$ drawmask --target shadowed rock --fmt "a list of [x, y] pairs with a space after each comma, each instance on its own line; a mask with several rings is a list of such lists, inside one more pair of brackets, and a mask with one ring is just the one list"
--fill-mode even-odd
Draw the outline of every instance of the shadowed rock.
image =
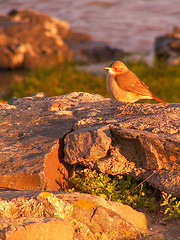
[[166, 35], [157, 37], [155, 41], [155, 54], [157, 59], [162, 59], [167, 61], [167, 63], [174, 65], [178, 65], [180, 62], [180, 27], [175, 27], [172, 33], [167, 33]]
[[97, 127], [93, 127], [82, 129], [80, 129], [67, 135], [67, 136], [64, 141], [65, 147], [64, 152], [65, 150], [65, 155], [64, 160], [68, 162], [70, 164], [74, 164], [78, 162], [91, 160], [95, 161], [106, 156], [110, 146], [111, 142], [111, 135], [109, 127], [107, 126], [98, 127], [96, 126]]

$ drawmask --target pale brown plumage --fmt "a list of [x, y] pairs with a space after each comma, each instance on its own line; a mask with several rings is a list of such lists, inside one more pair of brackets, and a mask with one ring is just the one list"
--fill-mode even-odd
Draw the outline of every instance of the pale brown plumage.
[[127, 68], [125, 64], [119, 61], [115, 61], [108, 67], [103, 68], [109, 71], [108, 72], [106, 83], [107, 87], [107, 88], [112, 97], [113, 97], [118, 101], [127, 103], [125, 107], [122, 112], [124, 112], [125, 109], [129, 103], [133, 103], [132, 104], [140, 99], [154, 99], [164, 104], [164, 105], [168, 105], [168, 104], [153, 94], [152, 93], [148, 87], [131, 71]]

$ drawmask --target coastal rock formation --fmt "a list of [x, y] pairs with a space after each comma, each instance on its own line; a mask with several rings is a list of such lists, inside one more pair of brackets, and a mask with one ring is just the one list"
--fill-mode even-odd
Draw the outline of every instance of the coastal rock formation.
[[180, 64], [180, 27], [175, 27], [172, 33], [167, 33], [166, 35], [162, 36], [156, 38], [155, 43], [155, 55], [157, 58], [158, 59], [162, 59], [168, 61], [166, 62], [173, 65], [177, 65]]
[[142, 180], [146, 179], [149, 184], [158, 189], [172, 194], [176, 196], [180, 196], [180, 110], [178, 103], [172, 103], [165, 107], [161, 104], [136, 104], [131, 114], [121, 115], [119, 109], [125, 105], [111, 99], [105, 98], [99, 95], [79, 92], [75, 92], [64, 96], [48, 97], [42, 93], [38, 93], [32, 96], [24, 98], [14, 98], [10, 100], [8, 104], [0, 104], [0, 110], [1, 137], [0, 146], [0, 187], [5, 189], [28, 190], [38, 190], [42, 189], [51, 190], [66, 190], [66, 179], [71, 176], [76, 165], [81, 165], [114, 175], [119, 174], [129, 174], [134, 177]]
[[74, 32], [66, 21], [57, 19], [36, 11], [30, 10], [13, 10], [6, 15], [0, 15], [0, 56], [1, 54], [0, 63], [0, 69], [14, 69], [21, 68], [30, 69], [39, 66], [56, 66], [60, 64], [64, 61], [80, 61], [84, 62], [95, 61], [105, 61], [109, 59], [118, 58], [122, 53], [122, 51], [117, 49], [113, 49], [101, 42], [94, 42], [90, 36], [86, 34]]

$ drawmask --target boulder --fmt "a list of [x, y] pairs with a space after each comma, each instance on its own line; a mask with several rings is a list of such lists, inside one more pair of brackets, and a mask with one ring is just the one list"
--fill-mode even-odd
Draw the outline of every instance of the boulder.
[[57, 19], [36, 11], [30, 10], [25, 10], [13, 10], [6, 15], [0, 15], [0, 56], [1, 54], [0, 63], [0, 69], [16, 69], [20, 68], [31, 69], [35, 67], [40, 67], [42, 66], [47, 67], [57, 66], [65, 61], [80, 61], [84, 62], [95, 61], [105, 61], [108, 59], [114, 59], [120, 56], [123, 52], [117, 49], [113, 49], [109, 47], [104, 43], [100, 42], [94, 42], [90, 36], [86, 34], [74, 32], [66, 21]]
[[178, 65], [180, 62], [180, 29], [179, 27], [175, 27], [172, 33], [167, 33], [166, 35], [157, 37], [155, 41], [155, 55], [157, 59], [162, 59], [167, 61], [167, 63], [174, 65]]
[[8, 104], [1, 104], [0, 117], [1, 130], [0, 153], [0, 187], [22, 190], [28, 189], [33, 190], [43, 189], [50, 190], [59, 190], [66, 189], [66, 179], [72, 175], [75, 165], [81, 165], [114, 175], [119, 174], [129, 174], [137, 179], [146, 180], [149, 184], [158, 189], [172, 194], [180, 197], [180, 139], [179, 135], [180, 129], [180, 112], [179, 103], [172, 103], [167, 106], [160, 104], [136, 104], [131, 114], [120, 115], [120, 109], [125, 105], [112, 99], [105, 98], [99, 95], [80, 92], [75, 92], [64, 96], [48, 97], [42, 93], [38, 93], [32, 96], [24, 98], [14, 98], [10, 100]]
[[15, 105], [2, 105], [1, 114], [1, 119], [2, 123], [1, 128], [1, 137], [0, 146], [1, 152], [0, 183], [1, 187], [5, 187], [22, 190], [28, 190], [47, 189], [56, 190], [65, 189], [66, 183], [63, 178], [67, 179], [69, 174], [67, 168], [71, 165], [64, 164], [60, 161], [63, 160], [63, 139], [66, 134], [70, 132], [76, 119], [70, 114], [69, 116], [63, 114], [59, 117], [55, 112], [48, 109], [51, 105], [52, 102], [44, 94], [40, 93], [26, 99], [26, 100], [21, 107], [21, 98], [15, 98], [9, 101], [17, 104]]
[[8, 193], [2, 192], [0, 194], [0, 218], [1, 222], [0, 227], [0, 236], [2, 240], [16, 240], [30, 239], [59, 240], [70, 240], [76, 239], [83, 240], [87, 239], [91, 240], [106, 239], [112, 239], [116, 240], [133, 238], [147, 231], [147, 219], [145, 215], [119, 202], [111, 202], [107, 201], [101, 197], [89, 195], [90, 194], [56, 192], [24, 191], [13, 191]]

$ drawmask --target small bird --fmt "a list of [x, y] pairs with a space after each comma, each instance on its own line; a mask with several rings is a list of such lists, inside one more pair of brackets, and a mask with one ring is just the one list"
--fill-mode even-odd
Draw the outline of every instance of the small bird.
[[148, 87], [131, 71], [130, 71], [124, 63], [120, 61], [115, 61], [108, 67], [103, 68], [109, 71], [108, 72], [108, 73], [106, 81], [106, 85], [109, 92], [111, 96], [120, 102], [125, 102], [126, 104], [121, 113], [122, 115], [126, 108], [131, 102], [132, 104], [130, 111], [131, 113], [133, 106], [134, 102], [135, 102], [141, 99], [154, 99], [164, 104], [164, 105], [168, 105], [168, 104], [153, 94], [152, 93]]

